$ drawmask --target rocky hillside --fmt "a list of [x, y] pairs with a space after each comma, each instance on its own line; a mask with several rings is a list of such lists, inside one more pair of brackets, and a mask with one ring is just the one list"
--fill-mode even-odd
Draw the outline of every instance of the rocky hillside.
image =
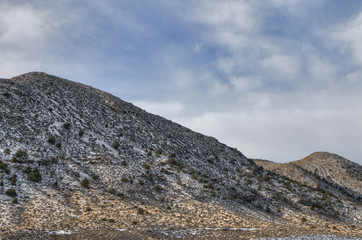
[[348, 160], [336, 154], [332, 154], [327, 152], [316, 152], [300, 160], [294, 162], [294, 164], [316, 174], [316, 175], [328, 180], [339, 185], [347, 187], [362, 194], [362, 166]]
[[257, 165], [261, 166], [265, 169], [284, 176], [301, 183], [306, 184], [315, 188], [326, 184], [326, 183], [337, 188], [343, 189], [352, 194], [362, 194], [362, 166], [361, 166], [338, 155], [325, 152], [315, 152], [304, 158], [303, 159], [288, 163], [277, 163], [265, 160], [253, 160]]
[[27, 229], [42, 231], [95, 229], [167, 231], [171, 229], [247, 229], [251, 231], [270, 231], [274, 237], [291, 231], [295, 233], [307, 231], [316, 233], [331, 232], [356, 236], [360, 233], [361, 211], [361, 193], [346, 188], [313, 186], [299, 182], [260, 167], [246, 157], [242, 153], [219, 142], [214, 138], [205, 136], [158, 116], [153, 115], [109, 94], [85, 85], [42, 73], [33, 72], [9, 79], [0, 79], [0, 229], [23, 231]]

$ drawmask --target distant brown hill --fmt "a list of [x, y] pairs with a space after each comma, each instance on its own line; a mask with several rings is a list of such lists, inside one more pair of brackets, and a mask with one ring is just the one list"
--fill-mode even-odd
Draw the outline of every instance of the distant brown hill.
[[256, 164], [268, 170], [286, 177], [293, 180], [307, 185], [313, 187], [320, 187], [322, 179], [333, 184], [348, 188], [358, 193], [362, 193], [362, 166], [338, 155], [326, 152], [315, 152], [304, 158], [303, 159], [288, 163], [277, 163], [265, 160], [253, 160]]

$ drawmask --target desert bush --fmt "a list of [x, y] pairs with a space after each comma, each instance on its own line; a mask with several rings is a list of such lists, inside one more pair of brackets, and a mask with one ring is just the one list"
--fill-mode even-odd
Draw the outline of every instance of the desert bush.
[[113, 148], [117, 150], [118, 149], [120, 145], [118, 141], [114, 141], [112, 145]]
[[153, 177], [154, 176], [150, 173], [146, 176], [146, 180], [151, 181], [149, 182], [154, 182]]
[[158, 193], [162, 191], [162, 189], [159, 185], [155, 185], [154, 188], [154, 190]]
[[15, 174], [11, 176], [9, 180], [10, 180], [11, 185], [16, 185], [17, 176]]
[[145, 212], [143, 208], [138, 208], [137, 211], [138, 216], [139, 215], [143, 215]]
[[3, 154], [9, 155], [11, 153], [9, 148], [5, 148], [3, 152], [5, 153]]
[[10, 171], [7, 164], [2, 162], [0, 162], [0, 169], [4, 170], [5, 172], [5, 173], [9, 174], [10, 172]]
[[89, 184], [90, 184], [88, 179], [86, 178], [85, 178], [81, 181], [80, 185], [85, 188], [89, 188]]
[[301, 219], [302, 223], [305, 223], [307, 221], [305, 217], [302, 217]]
[[84, 134], [84, 130], [83, 129], [79, 129], [78, 134], [79, 137], [82, 137]]
[[68, 130], [70, 129], [70, 124], [71, 123], [67, 122], [63, 124], [63, 127]]
[[150, 166], [148, 164], [144, 163], [142, 164], [142, 168], [146, 169], [144, 170], [149, 170], [150, 168]]
[[59, 141], [58, 144], [57, 142], [55, 146], [60, 149], [61, 147], [61, 143]]
[[26, 166], [24, 170], [24, 173], [29, 174], [31, 172], [31, 168], [28, 166]]
[[10, 161], [13, 163], [16, 163], [17, 162], [17, 158], [14, 156], [13, 156]]
[[14, 204], [18, 204], [18, 202], [17, 198], [14, 198], [12, 202]]
[[16, 197], [17, 195], [16, 191], [13, 189], [7, 189], [7, 191], [5, 193], [6, 195], [12, 197]]
[[28, 155], [26, 150], [20, 149], [16, 152], [15, 156], [20, 158], [25, 157], [29, 156]]
[[116, 189], [112, 188], [108, 188], [107, 191], [109, 194], [116, 194]]
[[55, 138], [52, 134], [50, 137], [49, 135], [48, 142], [51, 144], [55, 144]]
[[34, 168], [33, 170], [28, 173], [27, 179], [30, 181], [36, 182], [40, 182], [42, 178], [41, 179], [41, 175], [37, 168]]

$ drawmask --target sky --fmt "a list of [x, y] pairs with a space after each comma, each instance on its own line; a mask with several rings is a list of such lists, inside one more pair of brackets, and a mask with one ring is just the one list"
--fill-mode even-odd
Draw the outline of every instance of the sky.
[[172, 120], [203, 134], [216, 137], [219, 141], [236, 148], [248, 157], [283, 162], [298, 160], [316, 151], [329, 151], [362, 165], [362, 1], [356, 0], [343, 1], [337, 0], [259, 0], [220, 1], [216, 0], [121, 0], [61, 0], [55, 1], [33, 0], [0, 0], [0, 77], [8, 78], [32, 71], [41, 71], [86, 84], [111, 93], [148, 111]]

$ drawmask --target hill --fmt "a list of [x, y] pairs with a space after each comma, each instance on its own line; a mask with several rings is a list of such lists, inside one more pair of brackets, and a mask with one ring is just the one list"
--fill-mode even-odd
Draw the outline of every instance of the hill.
[[204, 231], [222, 228], [231, 231], [236, 229], [245, 235], [281, 236], [290, 234], [319, 233], [331, 232], [354, 236], [360, 234], [361, 206], [361, 194], [344, 188], [321, 189], [301, 183], [264, 169], [238, 151], [221, 143], [214, 138], [202, 135], [173, 122], [147, 112], [112, 95], [85, 85], [43, 73], [33, 72], [12, 78], [0, 80], [0, 206], [1, 212], [0, 229], [6, 232], [17, 230], [17, 235], [27, 231], [42, 233], [46, 231], [110, 231], [125, 234], [160, 234], [164, 237], [197, 229]]

